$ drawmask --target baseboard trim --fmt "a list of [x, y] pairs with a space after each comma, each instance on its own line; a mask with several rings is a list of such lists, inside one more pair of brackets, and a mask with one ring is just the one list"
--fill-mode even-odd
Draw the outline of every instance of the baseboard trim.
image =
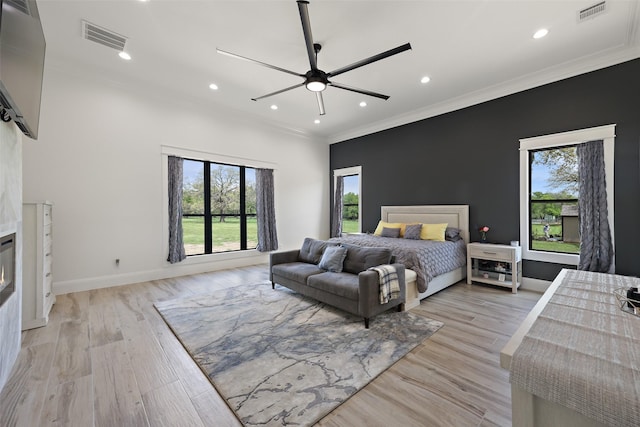
[[234, 268], [245, 267], [258, 264], [268, 263], [269, 256], [268, 253], [255, 256], [225, 259], [201, 263], [195, 263], [183, 265], [169, 265], [165, 268], [122, 274], [79, 279], [66, 281], [54, 282], [52, 286], [52, 291], [56, 295], [127, 285], [143, 282], [203, 273]]
[[553, 282], [533, 278], [523, 277], [520, 289], [527, 290], [543, 294], [551, 284]]

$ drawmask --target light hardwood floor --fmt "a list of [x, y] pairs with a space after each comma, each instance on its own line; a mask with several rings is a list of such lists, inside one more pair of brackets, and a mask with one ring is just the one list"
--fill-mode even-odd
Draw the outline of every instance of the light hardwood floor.
[[[23, 332], [21, 352], [10, 377], [0, 396], [0, 426], [241, 426], [238, 421], [168, 328], [152, 305], [157, 301], [212, 292], [225, 287], [256, 283], [268, 280], [268, 265], [249, 267], [58, 296], [48, 326]], [[445, 322], [443, 328], [317, 424], [321, 426], [511, 426], [510, 389], [507, 372], [499, 367], [499, 352], [541, 295], [521, 290], [515, 295], [508, 289], [499, 289], [462, 282], [422, 301], [412, 312]]]

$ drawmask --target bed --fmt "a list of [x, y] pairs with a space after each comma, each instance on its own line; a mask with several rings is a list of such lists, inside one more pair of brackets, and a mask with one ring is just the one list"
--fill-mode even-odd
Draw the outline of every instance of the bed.
[[466, 277], [466, 245], [469, 241], [469, 210], [468, 205], [418, 205], [414, 206], [381, 206], [381, 221], [392, 223], [402, 223], [406, 224], [417, 223], [430, 224], [447, 223], [448, 227], [458, 229], [461, 239], [456, 242], [434, 242], [426, 240], [412, 240], [399, 238], [375, 236], [370, 234], [349, 234], [330, 240], [361, 246], [378, 246], [390, 248], [395, 256], [397, 262], [403, 263], [407, 269], [407, 294], [404, 309], [407, 310], [419, 305], [421, 300], [445, 288], [462, 280]]

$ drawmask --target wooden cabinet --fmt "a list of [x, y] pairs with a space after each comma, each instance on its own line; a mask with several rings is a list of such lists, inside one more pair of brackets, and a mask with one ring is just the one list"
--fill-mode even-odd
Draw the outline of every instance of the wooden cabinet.
[[521, 250], [521, 246], [514, 246], [483, 243], [470, 243], [467, 247], [467, 283], [471, 285], [472, 281], [511, 288], [513, 293], [516, 293], [522, 279], [521, 263], [522, 259]]
[[23, 203], [23, 277], [22, 300], [22, 330], [30, 329], [47, 325], [50, 310], [55, 301], [55, 297], [52, 291], [52, 283], [53, 237], [52, 205], [49, 201], [39, 203]]

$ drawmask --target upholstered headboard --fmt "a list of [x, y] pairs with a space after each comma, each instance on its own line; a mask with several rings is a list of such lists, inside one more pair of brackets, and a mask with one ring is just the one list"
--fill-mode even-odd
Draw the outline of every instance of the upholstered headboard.
[[412, 206], [381, 206], [381, 220], [386, 222], [407, 223], [425, 223], [430, 224], [447, 222], [449, 227], [455, 227], [461, 229], [460, 234], [466, 243], [469, 243], [469, 205], [417, 205]]

